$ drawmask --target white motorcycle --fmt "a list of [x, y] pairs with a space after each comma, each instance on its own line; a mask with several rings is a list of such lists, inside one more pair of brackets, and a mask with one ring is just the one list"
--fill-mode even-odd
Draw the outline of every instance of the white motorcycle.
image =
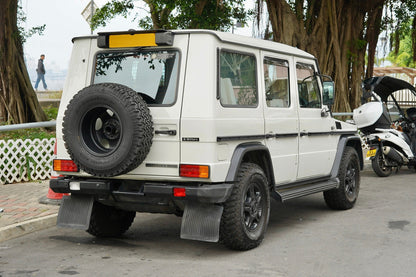
[[374, 77], [363, 81], [363, 99], [372, 99], [372, 101], [364, 104], [353, 111], [353, 119], [364, 136], [370, 148], [367, 153], [366, 157], [372, 161], [372, 167], [375, 173], [381, 177], [386, 177], [390, 175], [393, 170], [398, 170], [401, 166], [406, 165], [410, 168], [415, 168], [416, 164], [416, 132], [415, 128], [416, 118], [416, 107], [408, 108], [405, 113], [398, 103], [393, 93], [400, 90], [407, 90], [416, 96], [415, 87], [405, 81], [387, 76], [382, 77]]

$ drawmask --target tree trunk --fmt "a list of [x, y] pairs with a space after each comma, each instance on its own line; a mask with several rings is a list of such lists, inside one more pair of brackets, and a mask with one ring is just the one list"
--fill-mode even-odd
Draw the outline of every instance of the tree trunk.
[[[360, 105], [361, 91], [361, 81], [364, 77], [365, 57], [367, 43], [364, 37], [368, 12], [375, 11], [384, 0], [370, 0], [366, 1], [354, 0], [349, 1], [335, 0], [313, 0], [307, 1], [297, 0], [294, 7], [290, 6], [286, 0], [266, 0], [274, 37], [276, 41], [294, 46], [313, 54], [318, 60], [322, 73], [331, 76], [336, 84], [336, 96], [334, 108], [337, 111], [349, 111]], [[375, 40], [379, 32], [376, 25], [372, 35]], [[378, 13], [374, 18], [374, 24], [377, 25]]]
[[14, 0], [0, 0], [0, 84], [0, 115], [4, 118], [1, 120], [10, 123], [20, 123], [40, 121], [46, 121], [47, 118], [39, 103], [35, 92], [31, 84], [30, 80], [24, 60], [22, 41], [17, 26], [17, 9], [18, 1]]
[[368, 17], [367, 22], [368, 20], [367, 26], [366, 39], [368, 43], [368, 64], [365, 76], [368, 78], [372, 77], [373, 73], [375, 56], [376, 54], [376, 50], [378, 39], [380, 32], [382, 18], [383, 8], [385, 0], [375, 0], [372, 6], [369, 7]]

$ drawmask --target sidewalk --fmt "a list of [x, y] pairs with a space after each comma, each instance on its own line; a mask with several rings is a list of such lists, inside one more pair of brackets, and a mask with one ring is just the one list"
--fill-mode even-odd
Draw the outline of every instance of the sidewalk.
[[47, 228], [55, 225], [59, 206], [51, 204], [43, 204], [39, 203], [39, 199], [45, 199], [49, 188], [49, 180], [35, 182], [0, 185], [0, 242], [20, 236], [38, 230]]

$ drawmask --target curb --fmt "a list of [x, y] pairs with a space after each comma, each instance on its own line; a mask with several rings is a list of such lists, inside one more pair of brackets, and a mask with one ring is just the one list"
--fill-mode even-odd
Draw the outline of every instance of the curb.
[[53, 214], [46, 216], [26, 221], [0, 228], [0, 243], [5, 241], [25, 235], [30, 233], [48, 228], [56, 225], [57, 218], [57, 214]]

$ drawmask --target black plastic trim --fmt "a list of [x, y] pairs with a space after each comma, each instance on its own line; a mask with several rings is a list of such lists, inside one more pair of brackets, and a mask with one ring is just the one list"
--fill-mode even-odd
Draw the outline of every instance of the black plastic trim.
[[[233, 187], [233, 183], [207, 184], [199, 184], [190, 185], [183, 183], [145, 183], [140, 191], [120, 191], [113, 189], [112, 180], [101, 180], [71, 179], [59, 178], [50, 180], [50, 188], [57, 193], [70, 193], [100, 196], [114, 194], [119, 199], [130, 199], [130, 201], [134, 201], [134, 199], [152, 198], [156, 197], [171, 198], [181, 200], [191, 200], [206, 203], [221, 203], [226, 201], [230, 195]], [[186, 197], [173, 197], [173, 188], [186, 188]], [[70, 182], [80, 182], [80, 190], [70, 190]]]
[[361, 146], [361, 142], [360, 138], [356, 135], [352, 136], [348, 136], [346, 135], [341, 137], [338, 143], [337, 151], [333, 166], [331, 172], [331, 177], [334, 178], [338, 175], [338, 173], [344, 151], [347, 146], [349, 142], [354, 142], [357, 146], [358, 144], [361, 151], [358, 151], [358, 149], [356, 149], [359, 157], [361, 170], [363, 169], [364, 163], [362, 151]]
[[[110, 180], [97, 180], [93, 179], [87, 180], [83, 180], [69, 179], [59, 178], [57, 179], [50, 179], [50, 187], [54, 192], [59, 193], [72, 193], [95, 194], [100, 195], [105, 194], [109, 194], [112, 188]], [[79, 182], [80, 186], [80, 190], [70, 190], [70, 182]]]
[[298, 135], [298, 133], [283, 133], [281, 134], [277, 133], [275, 134], [255, 135], [249, 135], [243, 136], [245, 135], [239, 136], [223, 136], [217, 137], [217, 142], [231, 141], [246, 140], [261, 139], [280, 138], [293, 137], [297, 137]]
[[274, 134], [256, 135], [252, 135], [230, 136], [218, 136], [217, 138], [217, 142], [232, 141], [244, 140], [263, 139], [277, 138], [294, 137], [301, 136], [299, 137], [308, 136], [313, 136], [334, 135], [355, 135], [355, 132], [347, 131], [331, 131], [327, 132], [311, 132], [289, 133], [278, 133]]
[[287, 183], [278, 185], [276, 185], [276, 189], [279, 190], [283, 190], [290, 189], [296, 187], [302, 186], [308, 184], [320, 182], [323, 182], [328, 180], [332, 177], [330, 175], [326, 175], [328, 176], [324, 176], [310, 179], [305, 179], [297, 181], [291, 183]]
[[244, 135], [240, 136], [229, 136], [217, 137], [217, 142], [231, 141], [246, 140], [261, 139], [265, 139], [268, 137], [265, 135]]
[[270, 179], [271, 184], [274, 186], [275, 184], [275, 180], [273, 171], [273, 167], [271, 158], [270, 153], [267, 147], [260, 143], [252, 142], [250, 143], [245, 143], [238, 145], [234, 151], [233, 155], [231, 159], [230, 166], [225, 180], [227, 183], [231, 182], [231, 183], [236, 181], [239, 168], [246, 154], [250, 152], [257, 151], [262, 151], [266, 154], [264, 156], [266, 160], [266, 164], [267, 168], [265, 169], [266, 173]]
[[176, 130], [157, 130], [156, 129], [155, 134], [174, 136], [176, 136], [177, 132]]
[[289, 185], [285, 186], [280, 186], [276, 187], [276, 192], [280, 197], [281, 201], [283, 202], [287, 200], [296, 198], [316, 193], [324, 191], [335, 188], [339, 186], [339, 178], [331, 178], [327, 177], [325, 178], [321, 178], [309, 180], [293, 183]]

